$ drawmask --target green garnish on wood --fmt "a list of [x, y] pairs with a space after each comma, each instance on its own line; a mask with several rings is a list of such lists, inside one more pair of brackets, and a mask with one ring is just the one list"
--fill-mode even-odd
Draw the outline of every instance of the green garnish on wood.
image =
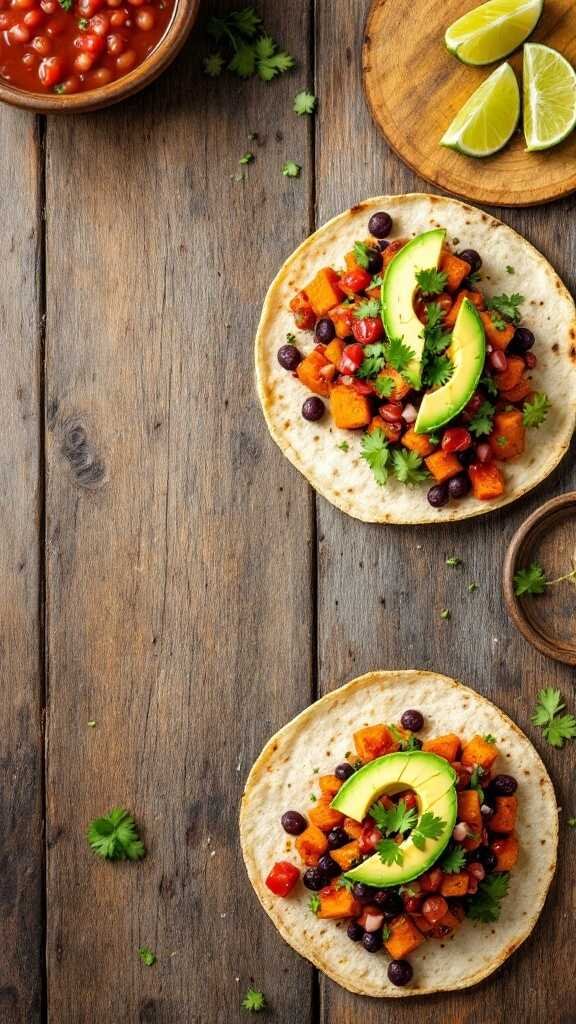
[[242, 1001], [241, 1005], [242, 1009], [252, 1012], [258, 1012], [264, 1009], [266, 1005], [265, 998], [263, 992], [249, 987]]
[[540, 595], [544, 593], [547, 587], [551, 587], [563, 582], [570, 582], [576, 585], [576, 568], [565, 574], [552, 580], [548, 579], [541, 565], [537, 562], [533, 562], [530, 566], [518, 570], [513, 577], [514, 591], [517, 596], [528, 595]]
[[140, 947], [138, 951], [139, 956], [141, 961], [147, 966], [153, 966], [156, 962], [156, 957], [154, 953], [147, 947]]
[[128, 860], [136, 861], [145, 856], [145, 847], [139, 836], [134, 820], [127, 811], [121, 808], [114, 808], [106, 815], [92, 821], [88, 828], [87, 837], [89, 845], [95, 854], [109, 860]]
[[[207, 33], [220, 48], [204, 59], [204, 72], [211, 77], [218, 77], [225, 67], [242, 79], [246, 79], [256, 74], [262, 80], [267, 82], [291, 69], [296, 63], [291, 55], [279, 49], [275, 41], [264, 32], [262, 20], [251, 6], [227, 13], [220, 17], [212, 16], [207, 23]], [[61, 3], [72, 3], [72, 0], [60, 0]]]
[[304, 115], [310, 115], [314, 113], [317, 103], [317, 98], [313, 94], [306, 91], [301, 91], [295, 96], [293, 107], [294, 112], [301, 116]]
[[539, 691], [537, 705], [531, 717], [531, 721], [542, 728], [547, 742], [554, 747], [560, 749], [564, 746], [565, 741], [576, 737], [576, 719], [571, 713], [561, 714], [566, 709], [560, 691], [552, 688], [546, 688]]
[[288, 161], [283, 164], [282, 170], [282, 174], [287, 177], [292, 178], [296, 178], [300, 176], [301, 166], [293, 161]]

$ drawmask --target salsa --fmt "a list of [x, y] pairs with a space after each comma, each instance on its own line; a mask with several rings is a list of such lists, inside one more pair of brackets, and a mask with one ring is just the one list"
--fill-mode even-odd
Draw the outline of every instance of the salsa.
[[97, 89], [122, 77], [142, 63], [156, 46], [164, 34], [172, 17], [175, 0], [40, 0], [0, 0], [0, 79], [24, 91], [63, 94], [67, 95]]

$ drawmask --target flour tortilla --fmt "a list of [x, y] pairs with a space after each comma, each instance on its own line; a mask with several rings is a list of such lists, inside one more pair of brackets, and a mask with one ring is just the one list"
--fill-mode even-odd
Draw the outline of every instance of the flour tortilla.
[[[539, 916], [555, 870], [558, 838], [558, 812], [552, 783], [536, 750], [516, 725], [492, 703], [465, 686], [445, 676], [425, 671], [381, 671], [364, 675], [323, 698], [296, 717], [270, 740], [251, 770], [243, 796], [240, 819], [241, 842], [248, 875], [262, 905], [288, 944], [336, 982], [352, 992], [377, 997], [406, 997], [471, 987], [496, 970], [529, 935]], [[494, 770], [514, 774], [518, 781], [520, 857], [510, 876], [510, 885], [499, 922], [480, 925], [466, 919], [452, 939], [444, 942], [429, 940], [409, 957], [415, 973], [408, 988], [395, 988], [387, 979], [388, 956], [383, 953], [373, 956], [346, 937], [346, 922], [320, 921], [309, 911], [309, 892], [300, 884], [289, 898], [275, 897], [264, 884], [273, 862], [285, 859], [301, 865], [292, 838], [281, 829], [280, 814], [289, 809], [304, 811], [310, 804], [310, 794], [317, 790], [317, 773], [331, 773], [352, 745], [352, 733], [365, 725], [398, 720], [406, 708], [419, 708], [426, 719], [420, 738], [454, 732], [466, 740], [476, 733], [493, 735], [501, 753]]]
[[[576, 311], [572, 298], [548, 262], [535, 248], [509, 227], [480, 210], [450, 198], [423, 194], [377, 197], [361, 203], [332, 220], [305, 241], [286, 262], [268, 290], [256, 339], [255, 354], [258, 392], [271, 435], [284, 453], [321, 495], [343, 511], [363, 521], [408, 524], [452, 521], [478, 516], [514, 501], [545, 479], [557, 465], [568, 448], [576, 422]], [[381, 488], [360, 453], [362, 432], [336, 429], [328, 412], [318, 424], [303, 420], [300, 409], [309, 391], [277, 362], [277, 352], [289, 332], [295, 334], [298, 347], [306, 355], [315, 345], [312, 333], [297, 331], [288, 303], [323, 266], [342, 267], [345, 253], [368, 236], [368, 219], [376, 210], [388, 210], [394, 221], [393, 237], [410, 237], [437, 226], [447, 227], [447, 237], [457, 251], [474, 247], [483, 258], [481, 287], [487, 296], [520, 291], [527, 299], [522, 308], [523, 322], [536, 336], [537, 367], [532, 374], [536, 390], [548, 393], [553, 406], [543, 427], [529, 432], [527, 448], [522, 456], [505, 464], [506, 493], [500, 500], [481, 502], [471, 497], [452, 503], [438, 512], [427, 503], [425, 485], [408, 487], [393, 479]], [[345, 440], [350, 448], [344, 452], [337, 447]], [[506, 266], [513, 266], [514, 274], [507, 273]]]

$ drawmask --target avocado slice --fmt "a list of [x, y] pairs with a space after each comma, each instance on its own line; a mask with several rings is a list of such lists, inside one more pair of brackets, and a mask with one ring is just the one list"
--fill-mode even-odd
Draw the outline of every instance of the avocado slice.
[[377, 853], [345, 874], [348, 879], [383, 888], [408, 882], [422, 874], [437, 860], [450, 840], [457, 817], [456, 774], [448, 762], [434, 754], [421, 751], [387, 754], [367, 764], [346, 781], [333, 800], [330, 806], [356, 821], [362, 821], [375, 801], [385, 793], [389, 795], [411, 788], [418, 798], [418, 821], [428, 812], [442, 820], [442, 831], [436, 839], [426, 838], [422, 850], [413, 842], [412, 833], [399, 845], [402, 863], [384, 864]]
[[422, 360], [424, 344], [424, 326], [418, 318], [414, 310], [414, 298], [418, 285], [416, 276], [419, 271], [438, 267], [446, 234], [445, 229], [434, 229], [417, 236], [397, 253], [388, 265], [384, 278], [381, 292], [382, 318], [388, 339], [401, 339], [414, 353], [414, 357], [404, 374], [417, 389], [421, 385]]
[[454, 365], [454, 372], [448, 382], [436, 390], [425, 395], [420, 407], [415, 426], [416, 433], [425, 433], [433, 431], [453, 419], [466, 406], [476, 389], [484, 367], [486, 348], [484, 327], [475, 306], [466, 298], [462, 303], [456, 321], [448, 353]]

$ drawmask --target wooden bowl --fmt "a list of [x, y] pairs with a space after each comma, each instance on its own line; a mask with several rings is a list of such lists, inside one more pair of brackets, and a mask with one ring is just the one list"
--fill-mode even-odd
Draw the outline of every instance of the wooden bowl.
[[503, 586], [507, 609], [515, 625], [530, 643], [547, 656], [570, 665], [576, 665], [576, 588], [568, 581], [549, 588], [541, 595], [526, 595], [519, 597], [515, 594], [513, 579], [516, 572], [536, 561], [542, 565], [548, 579], [556, 579], [570, 571], [576, 563], [576, 492], [570, 492], [551, 500], [535, 511], [516, 532], [507, 551], [504, 565]]
[[137, 93], [159, 76], [175, 58], [184, 44], [197, 17], [200, 0], [176, 0], [173, 16], [164, 35], [155, 48], [141, 64], [123, 77], [99, 89], [68, 95], [60, 95], [52, 93], [36, 93], [22, 90], [0, 81], [0, 101], [38, 113], [71, 113], [92, 111], [113, 105]]

